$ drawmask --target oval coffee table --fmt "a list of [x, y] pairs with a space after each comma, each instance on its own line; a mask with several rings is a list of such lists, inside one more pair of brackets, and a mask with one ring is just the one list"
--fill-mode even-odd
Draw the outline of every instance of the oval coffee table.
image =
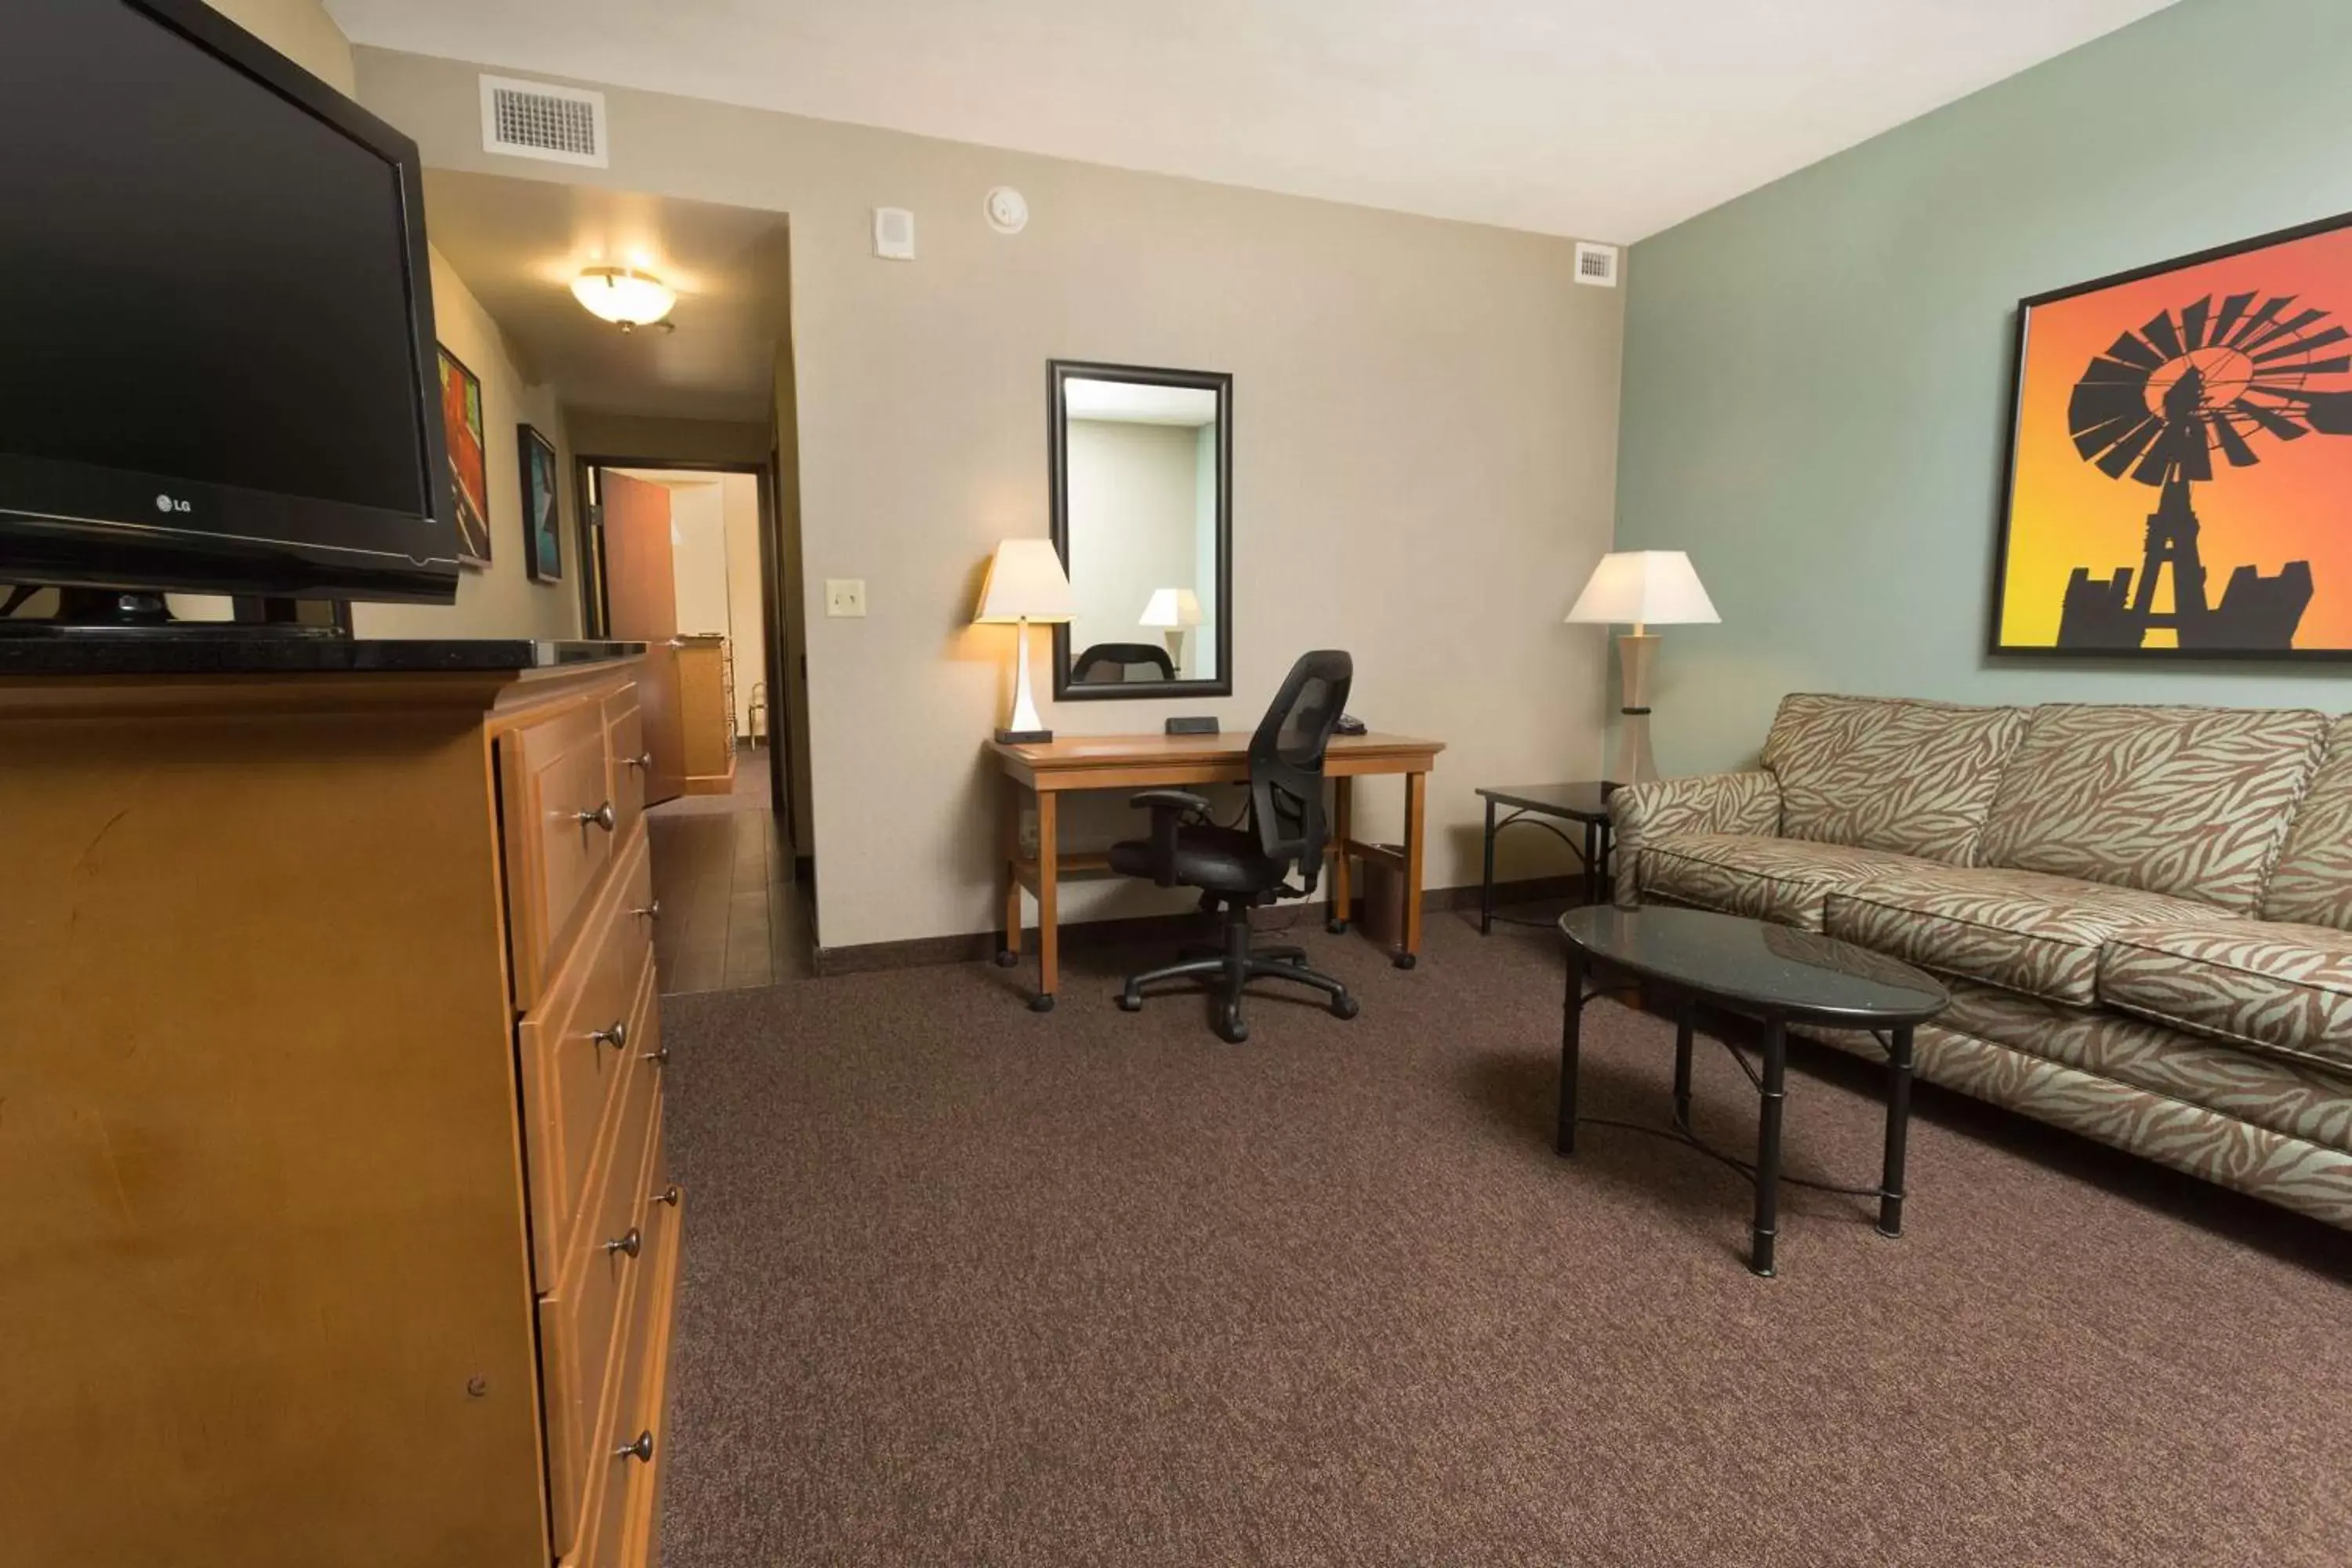
[[[1557, 1152], [1572, 1156], [1579, 1121], [1674, 1137], [1746, 1174], [1756, 1188], [1749, 1268], [1759, 1277], [1774, 1275], [1787, 1031], [1791, 1024], [1871, 1031], [1889, 1058], [1884, 1165], [1876, 1187], [1840, 1187], [1791, 1178], [1796, 1184], [1880, 1198], [1879, 1233], [1900, 1236], [1914, 1027], [1944, 1009], [1949, 998], [1939, 983], [1906, 963], [1835, 939], [1740, 917], [1678, 908], [1590, 906], [1571, 910], [1559, 921], [1570, 955], [1563, 1019]], [[1586, 985], [1595, 971], [1660, 983], [1674, 993], [1677, 1026], [1673, 1124], [1667, 1128], [1577, 1116], [1580, 1016], [1586, 1003], [1628, 984]], [[1719, 1152], [1698, 1139], [1688, 1125], [1696, 1010], [1702, 1004], [1761, 1024], [1760, 1070], [1733, 1041], [1718, 1037], [1759, 1090], [1760, 1122], [1753, 1163]]]

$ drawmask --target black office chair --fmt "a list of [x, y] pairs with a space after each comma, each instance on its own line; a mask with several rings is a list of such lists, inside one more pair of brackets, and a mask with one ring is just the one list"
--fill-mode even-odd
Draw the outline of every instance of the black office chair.
[[1176, 678], [1172, 660], [1166, 649], [1147, 644], [1106, 643], [1088, 646], [1073, 662], [1071, 679], [1073, 684], [1118, 683], [1144, 680], [1172, 680]]
[[[1118, 1004], [1130, 1013], [1143, 1006], [1143, 988], [1169, 979], [1197, 978], [1213, 987], [1214, 1028], [1223, 1038], [1237, 1044], [1248, 1037], [1240, 1005], [1244, 985], [1255, 979], [1275, 979], [1305, 984], [1328, 994], [1329, 1011], [1342, 1019], [1355, 1016], [1359, 1005], [1340, 982], [1307, 968], [1304, 949], [1284, 946], [1252, 948], [1249, 910], [1284, 896], [1305, 897], [1316, 889], [1328, 840], [1323, 796], [1324, 758], [1329, 738], [1345, 706], [1352, 679], [1352, 660], [1344, 651], [1324, 650], [1301, 657], [1285, 681], [1248, 746], [1250, 806], [1248, 826], [1231, 829], [1213, 823], [1208, 800], [1189, 792], [1163, 788], [1138, 794], [1130, 803], [1151, 812], [1151, 838], [1116, 844], [1108, 857], [1112, 869], [1166, 886], [1201, 888], [1203, 910], [1224, 910], [1223, 945], [1199, 957], [1128, 977]], [[1285, 886], [1295, 866], [1302, 886]]]

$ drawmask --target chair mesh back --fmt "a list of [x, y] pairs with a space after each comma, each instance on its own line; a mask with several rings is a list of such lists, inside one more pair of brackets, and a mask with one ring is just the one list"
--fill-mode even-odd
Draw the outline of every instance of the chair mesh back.
[[1146, 644], [1108, 643], [1088, 646], [1073, 662], [1071, 682], [1090, 684], [1175, 679], [1173, 663], [1167, 650]]
[[1253, 737], [1248, 752], [1253, 811], [1263, 850], [1271, 858], [1297, 860], [1305, 889], [1312, 893], [1318, 882], [1328, 837], [1322, 788], [1325, 753], [1336, 723], [1343, 712], [1352, 681], [1352, 658], [1342, 650], [1318, 650], [1303, 656], [1289, 673]]

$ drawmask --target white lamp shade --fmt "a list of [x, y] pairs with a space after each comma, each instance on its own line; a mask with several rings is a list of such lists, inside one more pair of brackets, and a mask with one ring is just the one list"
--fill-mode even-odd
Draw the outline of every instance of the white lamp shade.
[[1034, 622], [1066, 622], [1075, 618], [1072, 589], [1052, 541], [1044, 539], [1015, 539], [1001, 542], [992, 561], [974, 621], [981, 624], [1009, 624], [1024, 620]]
[[1610, 552], [1601, 559], [1565, 620], [1569, 623], [1655, 625], [1719, 622], [1718, 615], [1685, 553], [1676, 550]]
[[1191, 589], [1162, 587], [1154, 591], [1139, 620], [1139, 625], [1147, 627], [1166, 628], [1192, 627], [1202, 624], [1202, 616], [1197, 595]]
[[573, 296], [583, 307], [607, 322], [629, 326], [650, 325], [666, 318], [675, 307], [677, 297], [675, 291], [650, 274], [626, 268], [601, 267], [585, 269], [572, 282]]

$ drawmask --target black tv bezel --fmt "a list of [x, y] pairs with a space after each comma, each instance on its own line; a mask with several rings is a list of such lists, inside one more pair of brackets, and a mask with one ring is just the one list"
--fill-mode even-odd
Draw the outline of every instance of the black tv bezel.
[[[0, 454], [0, 580], [31, 585], [436, 603], [454, 601], [459, 573], [446, 443], [441, 426], [429, 252], [425, 225], [421, 156], [414, 141], [230, 21], [201, 0], [112, 0], [169, 29], [383, 159], [396, 173], [426, 511], [420, 517], [404, 511], [18, 455]], [[157, 516], [167, 500], [216, 521], [215, 528], [173, 527]], [[429, 554], [413, 552], [420, 523], [431, 525]]]

